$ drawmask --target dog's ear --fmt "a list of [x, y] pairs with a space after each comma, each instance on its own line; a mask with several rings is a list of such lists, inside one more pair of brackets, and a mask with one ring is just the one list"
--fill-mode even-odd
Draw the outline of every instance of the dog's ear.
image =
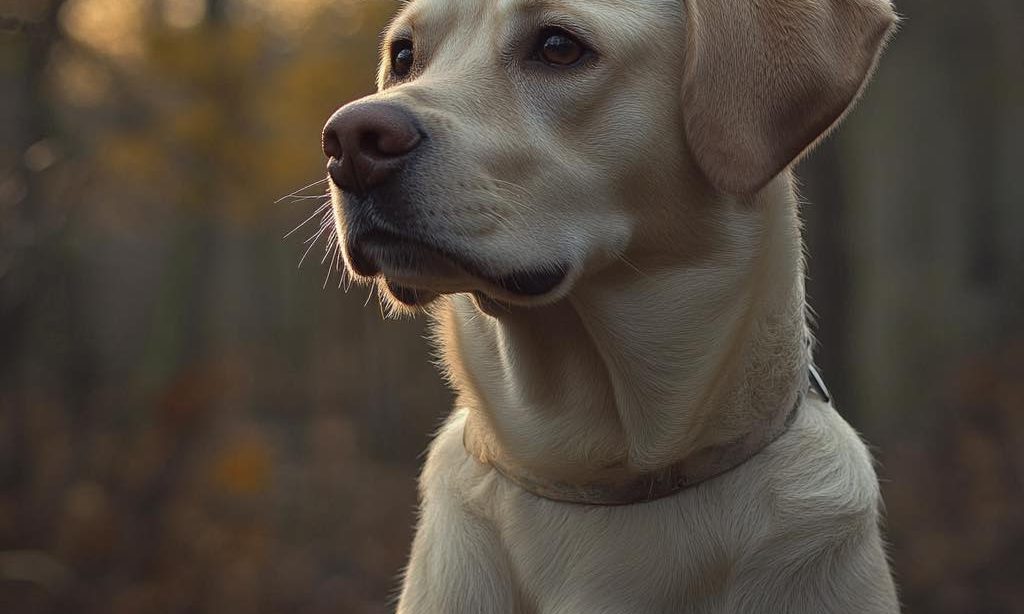
[[682, 98], [688, 144], [697, 163], [710, 182], [723, 191], [741, 195], [756, 192], [787, 167], [833, 126], [851, 105], [871, 73], [886, 39], [897, 19], [889, 0], [686, 0], [688, 43]]

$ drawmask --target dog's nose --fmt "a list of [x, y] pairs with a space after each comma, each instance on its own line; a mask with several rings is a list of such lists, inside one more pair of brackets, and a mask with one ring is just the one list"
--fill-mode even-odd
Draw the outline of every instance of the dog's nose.
[[364, 103], [344, 107], [336, 112], [326, 124], [322, 137], [323, 151], [329, 159], [328, 172], [334, 183], [343, 190], [363, 194], [380, 185], [402, 167], [409, 156], [422, 141], [422, 136], [413, 118], [404, 110], [394, 105], [383, 103]]

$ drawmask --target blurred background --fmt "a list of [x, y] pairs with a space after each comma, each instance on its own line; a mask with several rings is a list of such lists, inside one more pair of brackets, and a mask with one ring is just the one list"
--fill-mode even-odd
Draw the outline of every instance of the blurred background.
[[[0, 593], [0, 612], [102, 614], [205, 612], [385, 613], [411, 539], [419, 456], [451, 402], [428, 360], [421, 321], [386, 322], [362, 289], [345, 294], [327, 274], [319, 245], [299, 270], [308, 232], [281, 238], [316, 209], [322, 183], [276, 205], [277, 200], [324, 176], [318, 132], [335, 107], [371, 91], [378, 35], [398, 2], [365, 0], [0, 0]], [[841, 131], [802, 166], [812, 303], [818, 315], [819, 361], [843, 413], [873, 444], [883, 481], [892, 558], [908, 613], [1024, 612], [1024, 149], [1024, 5], [1018, 0], [902, 0], [903, 25], [865, 98]]]

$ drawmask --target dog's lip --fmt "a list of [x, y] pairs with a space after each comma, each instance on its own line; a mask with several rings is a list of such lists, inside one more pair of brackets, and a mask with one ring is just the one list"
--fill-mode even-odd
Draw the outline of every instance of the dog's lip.
[[522, 270], [499, 274], [488, 273], [484, 266], [467, 257], [424, 238], [379, 228], [349, 236], [346, 248], [349, 264], [354, 272], [365, 277], [383, 277], [390, 292], [399, 301], [408, 305], [425, 304], [440, 294], [471, 291], [483, 293], [496, 299], [514, 302], [540, 299], [554, 292], [567, 278], [566, 268], [562, 267], [550, 267], [534, 270]]

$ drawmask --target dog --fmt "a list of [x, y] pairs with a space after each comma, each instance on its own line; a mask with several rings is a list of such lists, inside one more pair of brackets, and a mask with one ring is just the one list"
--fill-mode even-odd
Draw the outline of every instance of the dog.
[[322, 132], [335, 221], [348, 271], [379, 289], [393, 309], [428, 312], [445, 374], [457, 395], [456, 408], [434, 439], [422, 473], [418, 526], [397, 606], [398, 614], [891, 613], [900, 609], [881, 534], [879, 486], [868, 451], [813, 380], [805, 298], [801, 232], [791, 166], [840, 121], [863, 90], [898, 19], [889, 0], [411, 0], [385, 32], [377, 93], [338, 109]]

